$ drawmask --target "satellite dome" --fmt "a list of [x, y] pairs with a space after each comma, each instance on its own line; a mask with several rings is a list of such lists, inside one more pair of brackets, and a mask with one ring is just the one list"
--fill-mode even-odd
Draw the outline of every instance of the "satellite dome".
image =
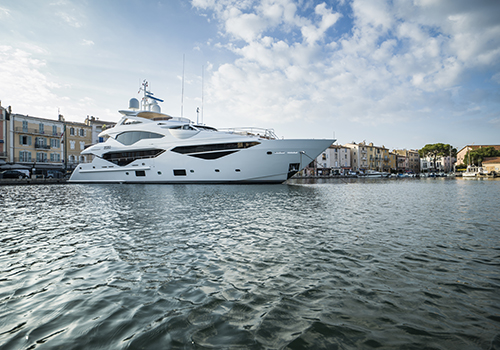
[[160, 107], [156, 102], [155, 100], [152, 104], [151, 110], [154, 112], [160, 113], [161, 112], [161, 108]]
[[129, 109], [136, 110], [140, 109], [139, 108], [139, 102], [136, 98], [132, 98], [131, 100], [130, 98], [129, 105]]

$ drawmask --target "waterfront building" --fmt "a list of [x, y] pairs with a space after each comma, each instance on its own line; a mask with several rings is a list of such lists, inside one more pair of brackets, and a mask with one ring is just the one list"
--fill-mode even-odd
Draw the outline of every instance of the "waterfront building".
[[393, 153], [397, 154], [398, 158], [398, 162], [397, 167], [398, 172], [407, 172], [420, 173], [420, 158], [418, 150], [411, 150], [401, 149], [399, 150], [393, 150]]
[[489, 175], [493, 173], [497, 175], [495, 176], [500, 176], [500, 157], [488, 157], [483, 159], [482, 166], [486, 171]]
[[64, 147], [66, 169], [71, 171], [75, 168], [77, 164], [90, 162], [93, 160], [86, 155], [82, 155], [80, 154], [84, 149], [92, 144], [92, 127], [84, 123], [65, 121], [63, 116], [60, 114], [59, 118], [65, 125], [65, 134], [63, 139]]
[[36, 175], [47, 175], [47, 170], [73, 170], [78, 163], [92, 161], [91, 156], [80, 155], [81, 151], [93, 144], [106, 141], [98, 136], [104, 128], [114, 126], [115, 122], [105, 122], [93, 117], [87, 117], [84, 123], [66, 121], [63, 116], [59, 115], [58, 120], [47, 119], [25, 115], [11, 113], [10, 108], [3, 108], [0, 101], [0, 165], [6, 163], [33, 171], [36, 170]]
[[[349, 148], [339, 145], [335, 145], [333, 144], [328, 148], [320, 155], [316, 159], [315, 163], [317, 175], [346, 175], [351, 169], [351, 153]], [[309, 173], [311, 173], [312, 168], [311, 170], [309, 166]]]
[[480, 148], [493, 147], [498, 151], [500, 150], [500, 145], [467, 145], [457, 152], [457, 157], [456, 164], [459, 165], [468, 165], [468, 161], [469, 160], [465, 159], [467, 153], [471, 150], [475, 150]]
[[448, 156], [438, 156], [434, 161], [434, 157], [428, 156], [424, 158], [420, 158], [420, 166], [422, 172], [449, 172], [453, 171], [453, 166], [456, 162], [456, 158]]
[[388, 156], [389, 160], [389, 166], [391, 173], [396, 172], [397, 166], [397, 154], [392, 152], [389, 152]]
[[92, 144], [101, 143], [105, 141], [106, 140], [102, 137], [97, 136], [104, 130], [108, 128], [114, 127], [116, 123], [115, 122], [103, 121], [93, 116], [87, 116], [84, 122], [87, 126], [91, 127], [91, 142]]
[[1, 106], [1, 100], [0, 102], [0, 164], [5, 164], [7, 160], [7, 156], [8, 134], [8, 130], [10, 118], [10, 108], [5, 108]]
[[389, 155], [389, 150], [383, 146], [376, 146], [372, 143], [368, 144], [364, 141], [358, 144], [354, 142], [343, 145], [350, 150], [352, 163], [351, 164], [352, 170], [356, 172], [363, 172], [367, 170], [372, 170], [384, 172], [389, 172], [391, 171]]
[[364, 143], [357, 144], [353, 141], [352, 143], [348, 143], [343, 146], [350, 149], [351, 159], [351, 168], [353, 172], [359, 172], [368, 167], [367, 159], [366, 155], [367, 151], [365, 146], [364, 148]]
[[396, 169], [397, 173], [402, 173], [406, 172], [406, 169], [407, 159], [406, 155], [396, 154], [396, 162], [397, 164]]
[[63, 123], [56, 120], [47, 119], [18, 114], [10, 114], [8, 154], [8, 162], [28, 166], [32, 169], [43, 170], [60, 169], [62, 164], [63, 156], [61, 144], [61, 138], [63, 131]]

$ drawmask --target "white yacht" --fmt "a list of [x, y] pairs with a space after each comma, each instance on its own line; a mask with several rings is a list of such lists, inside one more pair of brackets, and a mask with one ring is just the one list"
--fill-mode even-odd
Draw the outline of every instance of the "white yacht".
[[69, 182], [91, 183], [95, 182], [104, 183], [282, 183], [309, 164], [336, 140], [330, 139], [279, 139], [272, 129], [247, 128], [218, 130], [212, 127], [195, 123], [188, 119], [170, 116], [161, 112], [157, 102], [164, 102], [149, 91], [146, 82], [141, 89], [144, 93], [141, 104], [136, 98], [130, 99], [129, 110], [118, 111], [124, 116], [114, 127], [105, 130], [98, 136], [105, 138], [105, 142], [92, 145], [81, 153], [93, 156], [92, 163], [82, 163], [77, 166], [70, 177]]

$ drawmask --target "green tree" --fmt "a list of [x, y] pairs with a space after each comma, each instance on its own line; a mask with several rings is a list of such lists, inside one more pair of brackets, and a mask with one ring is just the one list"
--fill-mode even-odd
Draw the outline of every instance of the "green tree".
[[443, 156], [449, 156], [451, 150], [451, 156], [456, 157], [457, 152], [456, 148], [453, 147], [449, 144], [438, 143], [434, 144], [426, 144], [423, 148], [419, 150], [419, 156], [422, 158], [430, 157], [433, 161], [434, 166], [438, 157]]
[[464, 160], [468, 163], [470, 158], [470, 164], [475, 164], [479, 165], [483, 163], [484, 158], [491, 157], [496, 157], [500, 156], [500, 151], [498, 151], [493, 147], [481, 147], [470, 151], [466, 153]]

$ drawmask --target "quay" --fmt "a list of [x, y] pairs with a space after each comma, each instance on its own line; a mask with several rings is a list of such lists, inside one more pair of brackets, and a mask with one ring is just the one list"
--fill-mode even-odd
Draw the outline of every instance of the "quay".
[[61, 178], [27, 178], [23, 179], [0, 179], [0, 186], [7, 185], [23, 185], [44, 184], [63, 184], [67, 183], [67, 179]]

